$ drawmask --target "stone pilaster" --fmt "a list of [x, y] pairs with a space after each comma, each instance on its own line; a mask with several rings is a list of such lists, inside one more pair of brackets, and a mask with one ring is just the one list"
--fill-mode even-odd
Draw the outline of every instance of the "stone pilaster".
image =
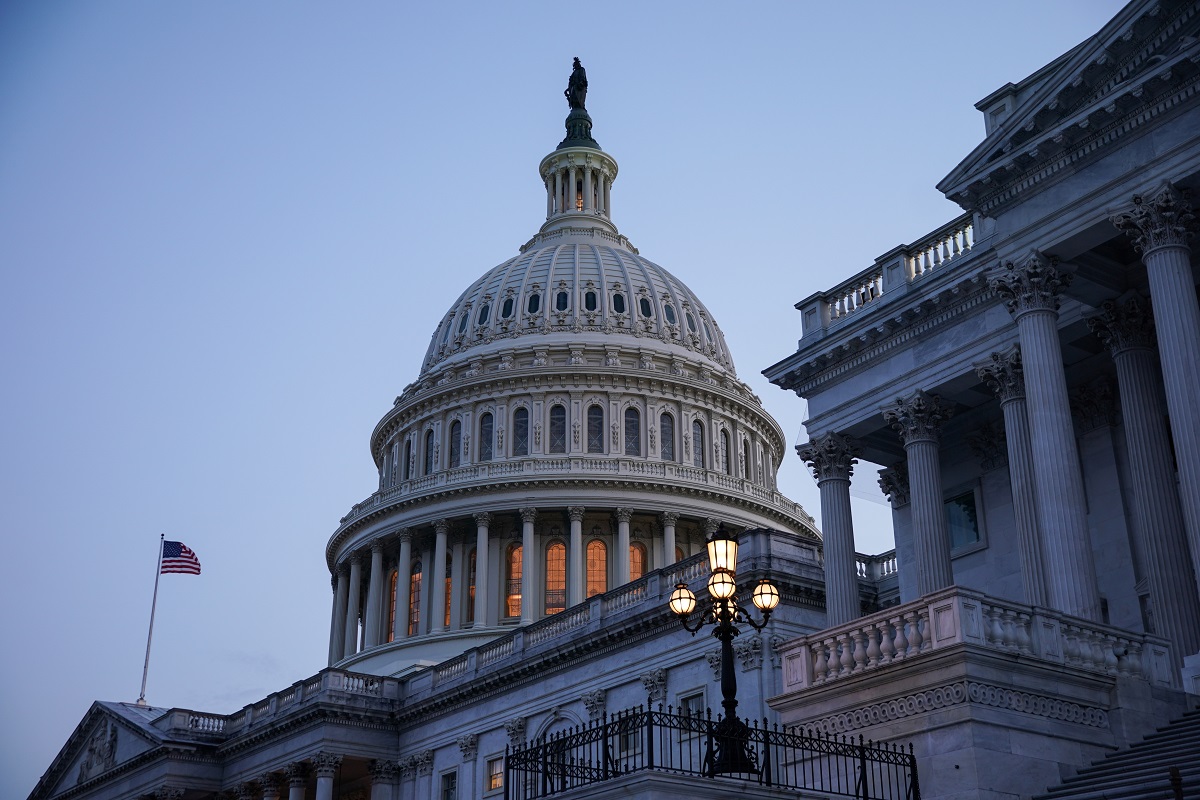
[[617, 533], [616, 552], [614, 556], [614, 577], [617, 587], [627, 584], [630, 579], [630, 523], [633, 512], [630, 508], [618, 508], [614, 511], [617, 522]]
[[822, 527], [824, 535], [824, 561], [827, 625], [832, 627], [848, 622], [861, 615], [850, 496], [850, 481], [861, 447], [853, 438], [836, 433], [827, 433], [797, 447], [797, 454], [811, 467], [820, 492]]
[[1149, 196], [1135, 196], [1131, 207], [1113, 217], [1114, 225], [1131, 236], [1146, 266], [1154, 312], [1171, 432], [1178, 471], [1179, 493], [1195, 578], [1200, 579], [1200, 309], [1192, 267], [1190, 240], [1196, 231], [1197, 223], [1187, 195], [1167, 183]]
[[1059, 273], [1054, 262], [1035, 251], [1020, 266], [1008, 261], [990, 277], [989, 286], [1000, 295], [1018, 325], [1025, 382], [1031, 446], [1040, 530], [1046, 534], [1043, 543], [1050, 604], [1059, 610], [1094, 621], [1101, 619], [1095, 568], [1087, 524], [1083, 483], [1068, 396], [1057, 324], [1060, 292], [1070, 283], [1071, 275]]
[[1048, 600], [1042, 540], [1038, 519], [1036, 492], [1023, 372], [1019, 348], [1014, 347], [1004, 353], [991, 353], [989, 361], [976, 365], [976, 372], [982, 382], [998, 396], [1002, 410], [1010, 480], [1018, 538], [1018, 548], [1027, 603], [1044, 606]]
[[1180, 667], [1182, 657], [1200, 651], [1200, 608], [1193, 566], [1178, 556], [1188, 550], [1188, 539], [1176, 483], [1165, 411], [1157, 390], [1162, 378], [1153, 348], [1153, 321], [1143, 300], [1133, 295], [1123, 303], [1105, 302], [1099, 314], [1088, 319], [1089, 328], [1109, 347], [1116, 367], [1128, 451], [1134, 525], [1150, 595], [1153, 631], [1172, 640], [1176, 668]]
[[884, 418], [899, 434], [906, 451], [917, 575], [918, 594], [923, 595], [953, 584], [953, 575], [950, 560], [950, 541], [944, 506], [939, 457], [939, 438], [941, 425], [952, 415], [952, 410], [937, 396], [919, 391], [908, 397], [897, 399], [894, 404], [883, 412]]

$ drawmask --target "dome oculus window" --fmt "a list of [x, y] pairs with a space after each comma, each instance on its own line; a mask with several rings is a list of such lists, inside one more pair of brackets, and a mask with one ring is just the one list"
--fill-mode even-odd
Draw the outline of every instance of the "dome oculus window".
[[464, 332], [468, 324], [469, 318], [469, 313], [464, 313], [460, 321], [457, 331], [460, 335]]
[[677, 323], [677, 319], [674, 308], [673, 306], [668, 303], [664, 305], [664, 315], [668, 324], [674, 325]]
[[477, 319], [477, 325], [482, 326], [486, 324], [488, 320], [490, 311], [490, 304], [485, 304], [480, 309]]
[[696, 328], [695, 319], [691, 313], [686, 313], [685, 316], [688, 328], [691, 333], [695, 334], [697, 329]]
[[538, 313], [540, 309], [540, 294], [534, 293], [529, 296], [527, 303], [527, 313], [532, 314]]
[[612, 300], [613, 311], [618, 314], [622, 314], [626, 313], [626, 306], [624, 296], [618, 293], [613, 295]]
[[556, 294], [555, 305], [556, 310], [561, 312], [567, 310], [569, 306], [569, 294], [565, 291], [561, 291]]
[[505, 299], [502, 306], [501, 317], [506, 319], [512, 316], [514, 309], [514, 303], [513, 298], [510, 297]]
[[592, 312], [597, 311], [597, 298], [596, 293], [592, 291], [585, 292], [585, 310]]
[[644, 297], [639, 299], [639, 309], [642, 317], [652, 318], [652, 307], [649, 299]]

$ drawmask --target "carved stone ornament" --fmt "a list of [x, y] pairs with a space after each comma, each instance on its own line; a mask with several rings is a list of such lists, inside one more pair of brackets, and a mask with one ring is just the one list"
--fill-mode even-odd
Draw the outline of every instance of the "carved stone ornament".
[[707, 517], [704, 521], [704, 529], [706, 536], [710, 537], [720, 528], [720, 520], [714, 517]]
[[895, 508], [909, 504], [909, 494], [910, 490], [908, 473], [906, 464], [902, 462], [892, 467], [879, 470], [878, 475], [878, 482], [881, 490]]
[[743, 672], [760, 668], [762, 664], [762, 652], [763, 644], [761, 636], [756, 634], [748, 637], [740, 637], [732, 644], [735, 654], [741, 663]]
[[660, 668], [643, 673], [639, 676], [649, 701], [654, 702], [664, 702], [666, 698], [667, 673], [665, 669]]
[[1015, 317], [1031, 311], [1045, 311], [1058, 312], [1060, 294], [1071, 282], [1073, 275], [1057, 270], [1057, 258], [1045, 256], [1034, 250], [1019, 267], [1011, 261], [1003, 264], [989, 276], [988, 286], [1000, 295], [1010, 313]]
[[614, 510], [614, 513], [618, 522], [628, 523], [631, 521], [633, 514], [633, 509], [625, 507], [619, 507]]
[[602, 689], [598, 689], [591, 692], [584, 693], [581, 698], [589, 717], [593, 721], [598, 720], [602, 717], [606, 710], [606, 690]]
[[326, 752], [322, 752], [315, 755], [312, 759], [313, 768], [318, 777], [333, 777], [341, 765], [343, 756]]
[[492, 519], [492, 515], [488, 512], [478, 512], [474, 514], [474, 519], [478, 527], [485, 527], [490, 526]]
[[586, 511], [585, 507], [573, 506], [567, 508], [568, 517], [571, 522], [582, 522]]
[[663, 526], [674, 526], [678, 521], [680, 515], [676, 512], [664, 512], [659, 516]]
[[782, 646], [788, 642], [787, 638], [778, 634], [774, 634], [768, 639], [771, 650], [771, 663], [772, 667], [777, 669], [782, 667], [782, 657], [781, 650]]
[[1110, 350], [1113, 355], [1132, 349], [1149, 349], [1154, 347], [1154, 328], [1153, 319], [1145, 300], [1134, 293], [1123, 302], [1109, 300], [1103, 303], [1099, 313], [1086, 319], [1090, 329]]
[[534, 358], [532, 362], [532, 366], [537, 367], [543, 367], [547, 365], [548, 350], [543, 349], [539, 349], [534, 351]]
[[604, 366], [609, 367], [621, 367], [621, 362], [619, 356], [619, 350], [614, 348], [606, 349], [606, 352]]
[[523, 743], [525, 737], [526, 721], [525, 717], [515, 717], [505, 722], [504, 725], [510, 744], [516, 745]]
[[989, 421], [983, 424], [974, 432], [967, 437], [967, 442], [972, 451], [979, 460], [981, 468], [986, 471], [1002, 467], [1007, 465], [1007, 448], [1005, 432], [1002, 428]]
[[291, 762], [283, 770], [290, 787], [303, 787], [306, 783], [309, 770], [308, 764], [304, 762]]
[[233, 793], [236, 800], [255, 800], [259, 787], [256, 781], [250, 781], [241, 783], [234, 787]]
[[96, 727], [87, 742], [85, 755], [79, 766], [77, 778], [77, 783], [82, 783], [114, 767], [116, 763], [116, 757], [118, 734], [118, 726], [112, 720], [102, 720], [100, 724]]
[[538, 513], [537, 509], [533, 507], [525, 507], [518, 509], [523, 523], [532, 523], [536, 521]]
[[1110, 379], [1103, 377], [1088, 384], [1074, 388], [1069, 395], [1070, 408], [1079, 433], [1083, 434], [1102, 427], [1108, 427], [1115, 424], [1117, 407], [1116, 392]]
[[853, 472], [853, 465], [857, 463], [857, 456], [861, 454], [861, 446], [854, 438], [840, 434], [831, 432], [818, 437], [802, 445], [797, 445], [796, 450], [800, 458], [812, 468], [814, 479], [819, 482], [834, 479], [849, 480]]
[[579, 420], [574, 420], [572, 424], [573, 444], [577, 447], [580, 443], [581, 428]]
[[262, 788], [262, 795], [265, 800], [272, 797], [278, 797], [284, 781], [284, 777], [280, 774], [276, 772], [271, 772], [263, 775], [257, 780]]
[[414, 756], [416, 771], [419, 776], [428, 776], [432, 774], [434, 754], [432, 749], [427, 749], [419, 753]]
[[919, 390], [906, 398], [898, 398], [892, 407], [883, 412], [884, 419], [892, 428], [898, 432], [903, 443], [907, 444], [920, 441], [938, 441], [941, 427], [952, 415], [954, 411], [939, 397]]
[[721, 649], [715, 649], [705, 653], [705, 658], [710, 668], [713, 672], [713, 680], [719, 680], [721, 676], [722, 663]]
[[506, 371], [514, 368], [514, 355], [511, 353], [505, 353], [501, 355], [499, 364], [497, 365], [497, 369], [501, 371]]
[[976, 374], [985, 385], [996, 394], [1002, 403], [1012, 400], [1025, 398], [1025, 390], [1022, 361], [1019, 347], [1015, 346], [1006, 351], [990, 353], [988, 361], [975, 365]]
[[399, 766], [395, 761], [387, 760], [371, 760], [368, 765], [368, 771], [371, 777], [372, 784], [379, 783], [394, 783], [399, 776]]
[[1170, 183], [1165, 183], [1153, 196], [1134, 195], [1132, 206], [1112, 216], [1111, 220], [1118, 229], [1130, 236], [1136, 249], [1144, 255], [1157, 248], [1167, 246], [1187, 246], [1196, 229], [1196, 219], [1192, 211], [1189, 194], [1178, 189]]
[[182, 787], [163, 786], [156, 789], [153, 794], [154, 800], [182, 800], [185, 791]]
[[478, 736], [475, 734], [465, 734], [457, 738], [457, 743], [460, 749], [461, 756], [463, 761], [472, 761], [476, 758], [478, 751]]

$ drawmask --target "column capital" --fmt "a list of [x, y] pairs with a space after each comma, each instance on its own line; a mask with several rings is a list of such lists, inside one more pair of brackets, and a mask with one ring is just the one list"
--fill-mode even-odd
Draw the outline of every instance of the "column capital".
[[1153, 318], [1145, 300], [1134, 293], [1123, 302], [1111, 300], [1103, 303], [1098, 314], [1088, 317], [1086, 321], [1090, 329], [1110, 350], [1114, 356], [1131, 349], [1152, 349], [1154, 344], [1154, 329]]
[[485, 527], [490, 526], [493, 518], [491, 512], [478, 512], [474, 514], [474, 519], [478, 527]]
[[704, 522], [704, 528], [706, 536], [710, 536], [718, 530], [720, 526], [720, 520], [714, 517], [707, 517]]
[[618, 522], [629, 523], [631, 520], [634, 510], [626, 507], [619, 507], [613, 510]]
[[382, 783], [393, 783], [398, 778], [399, 772], [399, 766], [395, 761], [387, 760], [371, 760], [368, 765], [368, 771], [371, 777], [371, 784]]
[[532, 523], [536, 521], [538, 514], [538, 510], [533, 507], [525, 507], [518, 509], [523, 523]]
[[972, 452], [977, 456], [982, 469], [986, 471], [1006, 466], [1008, 462], [1007, 453], [1006, 435], [1004, 429], [996, 425], [991, 421], [985, 421], [973, 432], [966, 437], [967, 443]]
[[270, 772], [263, 775], [256, 779], [262, 788], [264, 798], [271, 796], [278, 796], [281, 787], [283, 783], [283, 776], [275, 772]]
[[1004, 351], [991, 353], [988, 360], [975, 365], [976, 374], [985, 385], [1000, 398], [1001, 403], [1025, 398], [1025, 384], [1020, 350], [1019, 346], [1014, 346]]
[[326, 752], [321, 752], [312, 757], [312, 761], [315, 772], [318, 778], [323, 777], [333, 777], [336, 773], [342, 762], [343, 756]]
[[888, 498], [895, 508], [909, 504], [909, 479], [907, 467], [903, 461], [892, 467], [878, 470], [878, 483], [881, 490]]
[[156, 800], [182, 800], [184, 793], [184, 789], [180, 787], [166, 786], [162, 786], [154, 790], [152, 797]]
[[288, 782], [290, 787], [302, 787], [306, 785], [309, 769], [309, 765], [304, 762], [291, 762], [284, 768], [284, 773]]
[[585, 507], [575, 506], [567, 508], [568, 517], [571, 522], [582, 522], [586, 511]]
[[853, 465], [857, 463], [857, 456], [861, 454], [861, 445], [852, 437], [832, 432], [817, 437], [802, 445], [796, 445], [797, 454], [812, 470], [814, 478], [817, 482], [834, 479], [849, 480], [853, 472]]
[[920, 441], [938, 441], [941, 428], [944, 422], [952, 416], [953, 410], [938, 396], [920, 390], [905, 398], [897, 398], [892, 407], [884, 410], [883, 415], [887, 423], [898, 432], [902, 441], [906, 445]]
[[397, 535], [398, 539], [401, 543], [408, 542], [412, 542], [414, 534], [411, 528], [403, 527], [398, 530]]
[[450, 520], [442, 518], [444, 519], [439, 519], [434, 522], [435, 533], [439, 535], [447, 535], [450, 529]]
[[680, 516], [678, 512], [664, 512], [660, 514], [660, 521], [665, 526], [675, 526]]
[[998, 293], [1014, 318], [1031, 311], [1043, 311], [1058, 312], [1060, 294], [1071, 282], [1074, 276], [1057, 269], [1058, 258], [1048, 257], [1035, 250], [1019, 266], [1011, 261], [1002, 263], [999, 268], [990, 274], [988, 280], [989, 288]]
[[255, 800], [259, 787], [257, 782], [253, 780], [241, 783], [234, 787], [233, 794], [236, 800]]
[[370, 547], [371, 552], [373, 557], [377, 553], [383, 554], [382, 553], [384, 550], [384, 545], [383, 541], [379, 539], [376, 539], [371, 542]]
[[1192, 211], [1189, 194], [1167, 182], [1150, 195], [1134, 195], [1132, 205], [1112, 215], [1111, 220], [1114, 225], [1132, 239], [1135, 248], [1143, 255], [1157, 248], [1167, 246], [1187, 246], [1196, 229], [1196, 219]]
[[1110, 379], [1102, 377], [1087, 384], [1075, 387], [1070, 393], [1069, 400], [1073, 418], [1080, 434], [1089, 432], [1098, 428], [1111, 426], [1115, 423], [1117, 408], [1116, 392]]
[[463, 761], [472, 761], [476, 758], [478, 750], [478, 735], [473, 733], [460, 736], [457, 740], [461, 755]]

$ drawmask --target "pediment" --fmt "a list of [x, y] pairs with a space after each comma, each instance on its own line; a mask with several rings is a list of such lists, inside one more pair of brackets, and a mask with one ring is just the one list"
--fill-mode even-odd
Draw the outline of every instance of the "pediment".
[[164, 709], [120, 703], [95, 702], [81, 721], [38, 784], [31, 797], [52, 797], [97, 779], [148, 751], [162, 745], [162, 738], [151, 724], [152, 720], [165, 713]]
[[[938, 184], [938, 189], [965, 209], [993, 216], [1005, 206], [1032, 194], [1071, 164], [1148, 125], [1180, 104], [1181, 98], [1195, 102], [1200, 81], [1200, 4], [1193, 0], [1163, 0], [1158, 3], [1132, 3], [1111, 20], [1099, 33], [1020, 83], [1002, 90], [1015, 107], [997, 123], [979, 146]], [[982, 111], [991, 98], [979, 103]]]

